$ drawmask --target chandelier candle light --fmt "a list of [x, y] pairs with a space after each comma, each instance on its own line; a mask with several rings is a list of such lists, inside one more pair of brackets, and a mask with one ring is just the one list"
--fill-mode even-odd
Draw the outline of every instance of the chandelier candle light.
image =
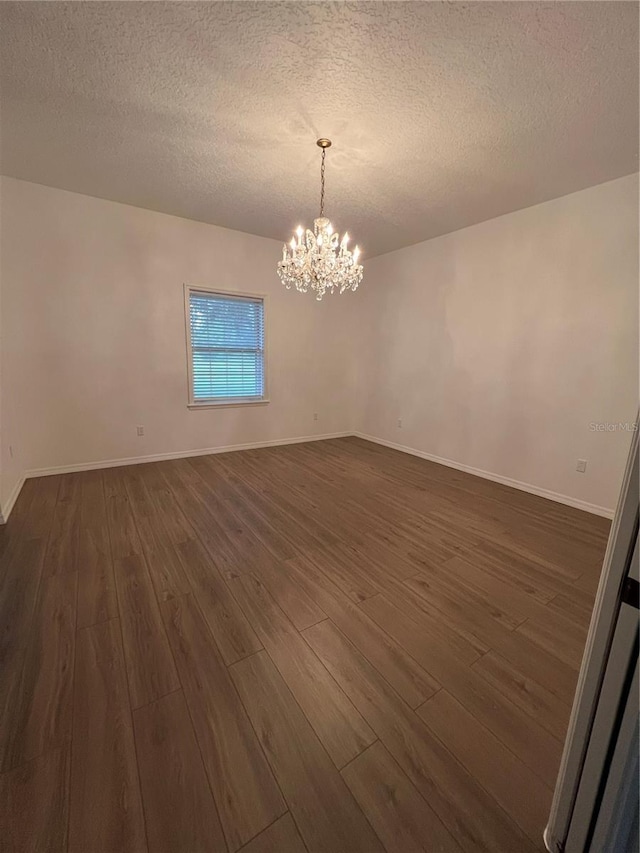
[[277, 267], [278, 275], [288, 290], [293, 286], [299, 291], [306, 293], [310, 288], [315, 294], [319, 302], [327, 291], [342, 293], [346, 290], [356, 290], [362, 279], [363, 267], [358, 262], [360, 251], [357, 245], [352, 253], [348, 248], [349, 234], [345, 233], [341, 241], [328, 218], [324, 218], [325, 172], [325, 161], [326, 151], [332, 144], [328, 138], [317, 139], [317, 145], [322, 149], [321, 178], [320, 217], [314, 220], [314, 231], [299, 226], [294, 237], [289, 245], [284, 245], [282, 258]]

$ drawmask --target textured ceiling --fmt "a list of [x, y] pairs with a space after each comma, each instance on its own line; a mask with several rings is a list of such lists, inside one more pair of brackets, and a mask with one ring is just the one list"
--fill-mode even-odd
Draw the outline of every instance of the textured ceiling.
[[327, 159], [327, 211], [338, 231], [347, 228], [363, 247], [366, 258], [629, 173], [638, 169], [638, 3], [612, 2], [322, 2], [0, 2], [2, 174], [285, 240], [299, 222], [309, 223], [317, 214], [319, 188], [317, 136], [335, 140]]

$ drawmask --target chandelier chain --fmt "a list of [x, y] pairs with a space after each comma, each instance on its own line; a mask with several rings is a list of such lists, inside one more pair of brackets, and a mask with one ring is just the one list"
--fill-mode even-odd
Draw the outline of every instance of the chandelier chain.
[[324, 214], [325, 183], [325, 161], [326, 149], [324, 148], [322, 149], [321, 170], [321, 188], [320, 211], [320, 217], [322, 218]]

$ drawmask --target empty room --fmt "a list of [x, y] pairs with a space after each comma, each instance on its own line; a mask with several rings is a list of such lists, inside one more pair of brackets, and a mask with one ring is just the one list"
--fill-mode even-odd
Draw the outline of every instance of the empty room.
[[637, 853], [638, 835], [638, 2], [312, 2], [257, 0], [161, 2], [0, 2], [0, 851], [9, 853]]

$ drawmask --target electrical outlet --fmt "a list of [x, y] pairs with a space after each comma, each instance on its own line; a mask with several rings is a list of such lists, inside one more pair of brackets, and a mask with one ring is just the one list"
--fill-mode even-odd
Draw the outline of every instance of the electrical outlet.
[[137, 427], [137, 435], [140, 436], [144, 436], [144, 426], [140, 425], [138, 426]]
[[577, 472], [584, 473], [586, 472], [587, 464], [587, 460], [583, 459], [579, 459], [577, 462], [576, 469]]
[[402, 419], [398, 419], [397, 422], [397, 426], [398, 428], [402, 428]]
[[314, 421], [318, 421], [318, 412], [314, 413], [313, 418]]

